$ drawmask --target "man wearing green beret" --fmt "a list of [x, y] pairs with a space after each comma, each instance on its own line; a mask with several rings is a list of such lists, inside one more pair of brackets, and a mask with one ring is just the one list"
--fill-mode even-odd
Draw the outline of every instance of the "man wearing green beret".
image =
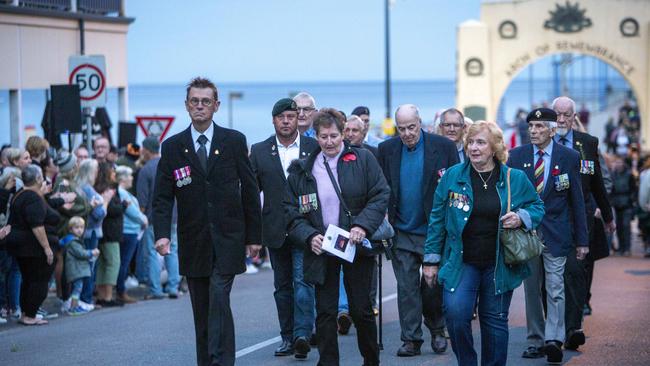
[[315, 139], [299, 134], [299, 107], [294, 99], [282, 98], [273, 106], [272, 113], [275, 134], [267, 139], [252, 146], [250, 156], [254, 172], [257, 178], [259, 189], [263, 194], [263, 244], [268, 247], [274, 274], [274, 296], [278, 313], [282, 342], [275, 352], [275, 356], [287, 356], [292, 354], [299, 359], [305, 359], [310, 349], [309, 342], [315, 319], [314, 287], [303, 280], [303, 248], [291, 242], [286, 233], [287, 222], [285, 220], [282, 202], [287, 183], [288, 169], [293, 160], [307, 158], [318, 146]]

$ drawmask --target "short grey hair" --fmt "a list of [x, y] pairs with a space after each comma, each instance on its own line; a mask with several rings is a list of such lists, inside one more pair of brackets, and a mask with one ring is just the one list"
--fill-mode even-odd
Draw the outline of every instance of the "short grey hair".
[[298, 99], [307, 99], [311, 102], [310, 103], [313, 108], [316, 108], [316, 104], [315, 100], [309, 93], [305, 92], [300, 92], [294, 96], [293, 99], [293, 100], [297, 102]]
[[120, 165], [116, 167], [116, 180], [119, 182], [125, 179], [126, 179], [133, 174], [133, 169], [128, 166], [122, 165]]
[[565, 96], [560, 96], [562, 97], [558, 97], [553, 100], [551, 105], [551, 109], [555, 110], [556, 103], [561, 99], [565, 99], [569, 101], [571, 104], [573, 113], [576, 113], [576, 104], [574, 100], [570, 98]]
[[27, 187], [35, 185], [38, 181], [40, 177], [41, 181], [43, 179], [43, 175], [42, 171], [40, 167], [34, 164], [30, 164], [23, 169], [21, 174], [21, 178], [23, 182], [23, 184]]

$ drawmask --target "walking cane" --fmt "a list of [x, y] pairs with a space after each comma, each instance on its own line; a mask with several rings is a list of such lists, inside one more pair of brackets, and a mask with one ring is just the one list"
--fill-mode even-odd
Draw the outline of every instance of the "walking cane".
[[378, 311], [379, 309], [378, 319], [379, 323], [378, 328], [378, 346], [380, 351], [383, 350], [383, 336], [382, 332], [383, 316], [383, 311], [382, 280], [382, 255], [380, 251], [377, 257], [378, 261], [378, 293], [379, 297], [378, 302]]
[[378, 306], [379, 314], [378, 319], [379, 323], [378, 328], [378, 342], [379, 350], [383, 350], [383, 333], [382, 329], [383, 323], [383, 306], [382, 283], [382, 270], [383, 264], [382, 253], [383, 251], [386, 255], [387, 260], [391, 260], [390, 251], [391, 243], [391, 239], [386, 240], [382, 240], [382, 249], [378, 255], [378, 293], [379, 297]]

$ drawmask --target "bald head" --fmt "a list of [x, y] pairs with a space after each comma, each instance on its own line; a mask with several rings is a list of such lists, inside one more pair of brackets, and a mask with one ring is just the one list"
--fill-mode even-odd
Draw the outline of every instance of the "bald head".
[[410, 148], [414, 148], [420, 140], [421, 134], [421, 120], [417, 106], [410, 104], [405, 104], [398, 107], [395, 113], [395, 121], [398, 133], [400, 138], [405, 145]]
[[565, 96], [561, 96], [552, 101], [552, 109], [556, 112], [557, 116], [557, 133], [561, 136], [566, 136], [567, 133], [572, 130], [575, 121], [576, 115], [575, 108], [576, 110], [575, 103], [571, 98]]

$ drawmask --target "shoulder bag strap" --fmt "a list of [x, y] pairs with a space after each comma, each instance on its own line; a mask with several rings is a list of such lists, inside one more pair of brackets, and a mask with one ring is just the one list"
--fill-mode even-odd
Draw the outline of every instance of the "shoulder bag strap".
[[511, 168], [508, 168], [507, 173], [507, 212], [510, 212], [511, 210], [511, 193], [510, 178]]
[[351, 212], [348, 208], [343, 198], [340, 190], [332, 171], [327, 161], [325, 156], [323, 156], [323, 161], [329, 177], [336, 193], [343, 208], [346, 212], [347, 217], [352, 217]]

